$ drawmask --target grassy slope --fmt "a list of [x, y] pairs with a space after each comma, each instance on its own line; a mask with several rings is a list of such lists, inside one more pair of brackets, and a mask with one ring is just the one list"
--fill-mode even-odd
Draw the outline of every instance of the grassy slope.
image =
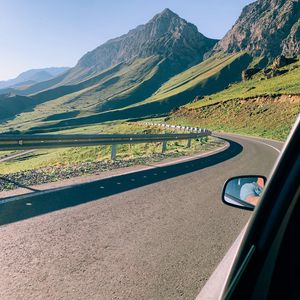
[[[168, 99], [175, 96], [180, 95], [183, 93], [189, 96], [191, 101], [195, 96], [200, 95], [206, 94], [206, 87], [208, 79], [216, 80], [221, 79], [227, 83], [227, 80], [224, 78], [220, 78], [222, 75], [222, 71], [231, 66], [235, 61], [240, 59], [243, 61], [241, 58], [248, 60], [244, 53], [240, 53], [227, 56], [217, 55], [173, 77], [164, 84], [162, 86], [152, 97], [148, 98], [145, 102], [150, 102]], [[208, 90], [222, 89], [223, 82], [219, 80], [218, 87], [214, 87], [210, 86]], [[237, 75], [235, 79], [240, 79], [240, 74]], [[231, 70], [232, 74], [235, 70]], [[232, 77], [234, 77], [234, 73]]]
[[[185, 107], [191, 108], [195, 108], [233, 99], [241, 98], [242, 99], [253, 97], [262, 96], [271, 96], [289, 94], [300, 94], [300, 60], [285, 67], [281, 68], [281, 70], [288, 70], [289, 72], [279, 76], [273, 78], [267, 79], [263, 76], [262, 72], [258, 73], [252, 80], [250, 80], [233, 84], [228, 88], [223, 90], [220, 92], [206, 97], [202, 100], [189, 104]], [[264, 78], [264, 80], [260, 79]]]
[[226, 89], [218, 93], [206, 97], [202, 100], [191, 103], [183, 107], [177, 112], [173, 114], [168, 122], [179, 124], [190, 124], [190, 125], [207, 127], [214, 130], [232, 132], [255, 135], [281, 140], [285, 140], [300, 110], [300, 61], [282, 69], [290, 69], [288, 73], [270, 79], [260, 80], [264, 75], [261, 73], [257, 74], [254, 79], [244, 82], [237, 83]]
[[[84, 124], [89, 124], [108, 121], [135, 118], [168, 113], [173, 109], [189, 102], [196, 96], [209, 94], [221, 90], [231, 82], [240, 80], [242, 70], [246, 68], [252, 59], [247, 53], [240, 53], [224, 57], [220, 55], [203, 62], [172, 78], [160, 87], [155, 94], [145, 100], [129, 106], [122, 109], [118, 109], [89, 116], [84, 116], [59, 122], [53, 122], [33, 129], [38, 131], [49, 130], [55, 130], [68, 127], [75, 127]], [[139, 96], [135, 99], [141, 99]]]
[[[126, 101], [134, 101], [129, 97], [140, 91], [140, 98], [147, 97], [153, 92], [144, 87], [150, 80], [153, 85], [154, 90], [162, 83], [156, 83], [156, 75], [161, 62], [158, 57], [151, 57], [149, 58], [136, 60], [131, 64], [123, 66], [112, 68], [98, 75], [94, 78], [75, 86], [61, 87], [34, 95], [32, 96], [37, 104], [32, 111], [21, 113], [14, 119], [8, 122], [2, 129], [4, 131], [11, 127], [15, 129], [22, 130], [26, 129], [35, 125], [41, 123], [69, 118], [90, 115], [94, 114], [105, 109], [110, 109], [109, 105], [118, 106], [126, 105]], [[142, 96], [141, 90], [144, 94]]]
[[[259, 72], [252, 80], [232, 84], [232, 81], [240, 81], [241, 71], [249, 65], [259, 65], [262, 58], [252, 59], [247, 53], [239, 53], [225, 57], [221, 55], [213, 57], [173, 77], [167, 81], [153, 94], [142, 102], [135, 103], [147, 95], [151, 94], [151, 87], [153, 82], [159, 86], [161, 82], [160, 77], [165, 66], [161, 60], [157, 65], [157, 58], [153, 57], [135, 62], [125, 68], [121, 67], [107, 75], [93, 85], [40, 105], [32, 113], [26, 112], [2, 128], [6, 130], [10, 127], [23, 130], [32, 128], [38, 131], [59, 130], [80, 127], [101, 122], [142, 117], [151, 115], [167, 113], [175, 107], [191, 102], [196, 96], [209, 95], [198, 101], [193, 102], [187, 105], [173, 116], [177, 122], [209, 127], [213, 129], [255, 134], [273, 138], [284, 139], [299, 110], [298, 100], [281, 99], [267, 98], [256, 100], [240, 101], [240, 99], [254, 98], [258, 96], [269, 96], [300, 93], [300, 63], [297, 62], [281, 69], [289, 72], [274, 78], [262, 80], [263, 74]], [[112, 109], [108, 113], [105, 109]]]
[[300, 101], [293, 103], [286, 101], [280, 101], [274, 102], [273, 98], [256, 100], [255, 98], [247, 101], [241, 101], [237, 99], [227, 101], [208, 106], [204, 106], [194, 109], [182, 109], [171, 117], [168, 122], [176, 124], [188, 124], [186, 125], [205, 127], [217, 131], [233, 132], [237, 133], [253, 135], [280, 140], [285, 140], [300, 111]]

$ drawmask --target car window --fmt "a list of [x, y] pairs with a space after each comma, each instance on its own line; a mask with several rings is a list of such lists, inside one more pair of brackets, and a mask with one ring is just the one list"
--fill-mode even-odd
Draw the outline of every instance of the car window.
[[[299, 1], [288, 0], [166, 1], [67, 1], [5, 0], [1, 2], [0, 85], [0, 299], [194, 299], [227, 252], [255, 216], [273, 168], [281, 153], [290, 131], [300, 112]], [[232, 207], [222, 205], [220, 198], [226, 181], [228, 189], [223, 200]]]

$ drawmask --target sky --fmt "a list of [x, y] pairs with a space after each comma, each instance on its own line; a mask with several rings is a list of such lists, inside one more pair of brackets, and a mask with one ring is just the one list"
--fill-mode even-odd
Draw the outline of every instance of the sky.
[[201, 33], [210, 38], [222, 38], [233, 25], [240, 14], [243, 7], [254, 0], [107, 0], [0, 0], [0, 80], [6, 80], [15, 77], [22, 72], [31, 69], [49, 67], [74, 66], [82, 55], [102, 44], [109, 39], [122, 35], [139, 25], [147, 23], [154, 15], [160, 12], [165, 8], [169, 8], [183, 18], [196, 25]]

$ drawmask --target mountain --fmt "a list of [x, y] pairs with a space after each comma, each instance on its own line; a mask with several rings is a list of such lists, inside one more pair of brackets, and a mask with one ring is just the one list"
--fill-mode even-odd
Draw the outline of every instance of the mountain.
[[[37, 120], [44, 114], [49, 116], [39, 120], [42, 122], [33, 128], [33, 132], [53, 131], [66, 128], [70, 128], [109, 121], [140, 118], [152, 116], [152, 117], [164, 115], [177, 108], [192, 101], [196, 98], [200, 99], [204, 96], [221, 90], [225, 88], [234, 81], [240, 81], [242, 71], [252, 62], [252, 57], [246, 53], [237, 53], [230, 55], [216, 55], [206, 60], [171, 78], [167, 81], [153, 94], [145, 100], [122, 107], [113, 107], [112, 109], [91, 113], [86, 110], [81, 109], [70, 113], [71, 100], [76, 94], [74, 93], [72, 97], [63, 97], [55, 100], [55, 105], [56, 113], [46, 104], [31, 114], [29, 118]], [[62, 113], [65, 109], [69, 113]], [[82, 108], [82, 101], [79, 108]], [[24, 120], [20, 118], [20, 123]]]
[[169, 9], [165, 9], [160, 13], [156, 15], [145, 25], [141, 25], [130, 31], [126, 34], [114, 39], [108, 41], [92, 51], [87, 53], [80, 59], [75, 67], [71, 69], [68, 75], [64, 80], [65, 83], [76, 83], [94, 75], [108, 68], [123, 62], [129, 62], [133, 59], [140, 58], [144, 58], [158, 55], [173, 62], [171, 68], [178, 70], [182, 70], [195, 64], [201, 61], [204, 53], [211, 49], [217, 40], [210, 39], [199, 33], [196, 26], [181, 18]]
[[14, 88], [21, 86], [27, 85], [31, 85], [36, 83], [48, 80], [61, 74], [69, 69], [68, 67], [49, 67], [51, 68], [33, 69], [20, 73], [16, 78], [5, 81], [0, 81], [0, 89], [9, 88], [9, 87]]
[[27, 97], [23, 96], [15, 95], [14, 97], [10, 97], [9, 94], [0, 94], [0, 120], [4, 121], [6, 119], [16, 115], [16, 113], [22, 112], [26, 112], [28, 108], [29, 107], [33, 104], [33, 100]]
[[[141, 25], [122, 36], [111, 40], [84, 55], [78, 62], [75, 67], [52, 79], [33, 85], [26, 89], [16, 91], [10, 88], [5, 91], [8, 95], [0, 103], [0, 107], [5, 104], [5, 99], [9, 97], [10, 104], [14, 102], [13, 94], [28, 95], [32, 101], [28, 101], [28, 110], [34, 110], [36, 106], [52, 101], [51, 107], [55, 109], [59, 116], [64, 116], [64, 111], [81, 111], [85, 114], [92, 114], [99, 113], [114, 109], [118, 109], [141, 102], [151, 96], [162, 84], [175, 75], [202, 61], [204, 53], [211, 49], [217, 41], [206, 37], [199, 33], [195, 25], [187, 22], [169, 9], [165, 9], [144, 25]], [[9, 116], [11, 117], [23, 111], [17, 110]], [[40, 117], [47, 110], [43, 109], [42, 113], [38, 113]], [[49, 114], [56, 115], [52, 109]]]
[[292, 27], [290, 33], [287, 37], [282, 43], [283, 53], [284, 54], [288, 56], [292, 56], [300, 53], [300, 18]]
[[299, 26], [300, 12], [300, 4], [299, 0], [259, 0], [246, 6], [242, 11], [240, 16], [232, 28], [214, 47], [206, 56], [210, 56], [218, 52], [231, 53], [242, 51], [248, 51], [257, 56], [266, 56], [271, 59], [281, 54], [290, 55], [295, 55], [300, 53], [300, 30]]
[[203, 59], [203, 55], [208, 51], [216, 44], [217, 40], [207, 38], [198, 31], [196, 26], [181, 18], [169, 9], [165, 9], [160, 13], [154, 16], [148, 23], [139, 26], [125, 34], [117, 38], [110, 40], [84, 55], [75, 66], [63, 74], [55, 78], [44, 82], [41, 84], [36, 84], [20, 91], [4, 90], [3, 93], [13, 92], [22, 95], [27, 95], [63, 85], [71, 85], [80, 83], [93, 77], [99, 74], [103, 71], [121, 63], [130, 64], [137, 59], [143, 59], [151, 57], [159, 57], [160, 62], [164, 59], [168, 68], [167, 72], [169, 77], [199, 62]]

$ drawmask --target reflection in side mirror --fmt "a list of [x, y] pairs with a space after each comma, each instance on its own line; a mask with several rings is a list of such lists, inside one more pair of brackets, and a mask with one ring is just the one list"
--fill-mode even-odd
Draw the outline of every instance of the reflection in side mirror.
[[227, 204], [233, 206], [238, 207], [249, 210], [254, 210], [255, 206], [259, 203], [262, 192], [266, 182], [266, 178], [263, 176], [254, 176], [244, 176], [234, 177], [227, 180], [223, 188], [222, 201]]

